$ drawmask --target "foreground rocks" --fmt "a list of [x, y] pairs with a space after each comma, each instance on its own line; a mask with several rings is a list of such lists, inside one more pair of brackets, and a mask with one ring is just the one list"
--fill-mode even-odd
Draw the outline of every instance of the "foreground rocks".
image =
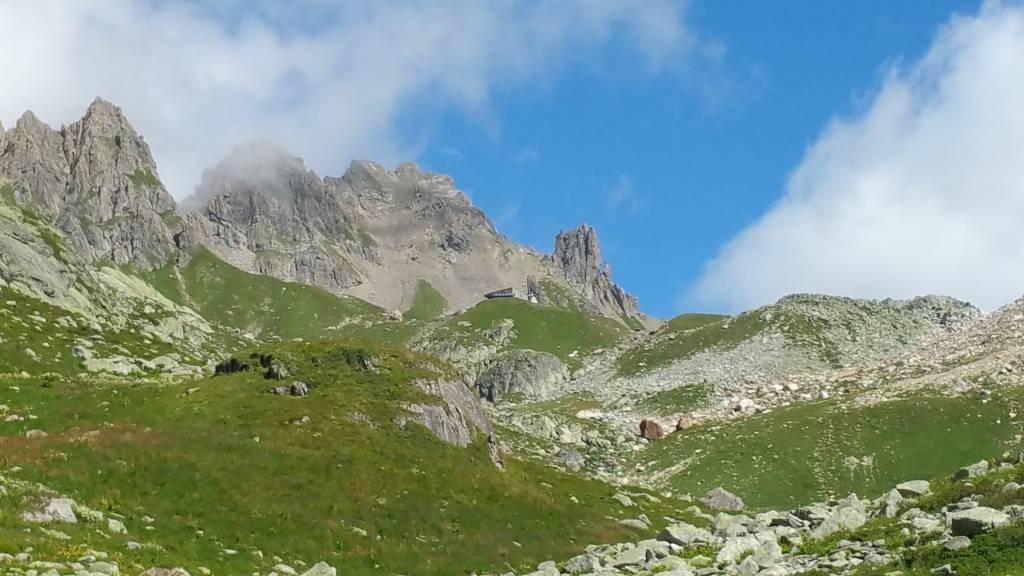
[[[526, 576], [662, 574], [673, 576], [783, 576], [810, 572], [834, 575], [854, 573], [864, 567], [878, 566], [886, 573], [900, 574], [893, 565], [909, 547], [935, 546], [951, 552], [971, 547], [973, 538], [1024, 519], [1024, 506], [1012, 504], [1001, 510], [978, 505], [978, 496], [969, 496], [957, 502], [950, 502], [937, 512], [928, 512], [916, 506], [932, 492], [930, 482], [918, 480], [901, 483], [874, 501], [863, 500], [852, 494], [845, 498], [811, 504], [786, 512], [770, 511], [744, 514], [742, 500], [720, 487], [710, 491], [701, 501], [706, 507], [719, 511], [714, 517], [694, 507], [686, 511], [693, 521], [665, 518], [668, 524], [652, 539], [616, 544], [587, 546], [583, 553], [560, 563], [545, 561]], [[857, 531], [873, 518], [881, 519], [886, 534], [899, 536], [863, 538]], [[930, 567], [933, 573], [956, 574], [950, 565]], [[984, 475], [990, 467], [973, 464], [974, 477]], [[1003, 491], [1020, 489], [1011, 481], [1003, 486]]]

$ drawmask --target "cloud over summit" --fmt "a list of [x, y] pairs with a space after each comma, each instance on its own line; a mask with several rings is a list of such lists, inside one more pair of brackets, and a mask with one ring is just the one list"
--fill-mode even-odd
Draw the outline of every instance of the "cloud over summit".
[[473, 113], [485, 110], [494, 91], [547, 78], [574, 62], [599, 57], [600, 48], [616, 41], [644, 66], [656, 71], [695, 49], [698, 43], [686, 26], [680, 4], [665, 0], [482, 2], [469, 0], [346, 2], [305, 1], [290, 3], [284, 11], [277, 2], [224, 0], [210, 3], [139, 0], [11, 0], [0, 3], [0, 67], [5, 83], [0, 95], [0, 120], [9, 125], [28, 107], [53, 126], [74, 121], [97, 94], [121, 106], [150, 143], [169, 189], [180, 198], [191, 192], [201, 173], [241, 142], [256, 139], [277, 142], [321, 172], [339, 172], [353, 155], [391, 161], [410, 158], [422, 136], [402, 134], [398, 126], [403, 116], [455, 108]]

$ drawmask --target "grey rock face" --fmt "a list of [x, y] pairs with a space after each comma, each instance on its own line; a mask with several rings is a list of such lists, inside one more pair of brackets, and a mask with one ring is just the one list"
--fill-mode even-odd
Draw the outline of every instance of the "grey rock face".
[[492, 365], [480, 374], [475, 383], [481, 396], [492, 402], [496, 402], [511, 394], [520, 394], [530, 398], [539, 398], [551, 393], [568, 380], [569, 374], [565, 365], [556, 357], [547, 353], [528, 350], [513, 350], [496, 358]]
[[[421, 424], [437, 437], [447, 443], [462, 447], [468, 446], [479, 434], [484, 434], [489, 440], [493, 439], [493, 429], [475, 394], [464, 383], [443, 379], [427, 380], [421, 379], [413, 382], [417, 387], [426, 393], [439, 398], [440, 402], [436, 404], [408, 404], [404, 407], [411, 413], [408, 417], [399, 417], [398, 424], [403, 428], [409, 420]], [[500, 454], [495, 450], [491, 450], [491, 458], [495, 465], [501, 467]]]
[[602, 262], [596, 230], [588, 225], [582, 225], [574, 230], [559, 233], [556, 237], [554, 250], [551, 260], [567, 282], [591, 301], [603, 312], [634, 318], [639, 315], [637, 299], [626, 292], [612, 281], [610, 267]]
[[181, 241], [187, 245], [202, 244], [236, 266], [249, 271], [320, 286], [330, 291], [354, 295], [394, 311], [410, 304], [420, 278], [429, 281], [455, 309], [477, 304], [486, 292], [510, 286], [524, 289], [530, 278], [546, 277], [587, 301], [594, 310], [616, 316], [637, 316], [635, 300], [613, 285], [607, 272], [596, 268], [600, 263], [594, 232], [590, 227], [585, 249], [556, 248], [556, 258], [546, 258], [501, 236], [486, 215], [455, 187], [451, 177], [423, 172], [412, 164], [401, 164], [392, 172], [373, 162], [354, 161], [342, 177], [319, 178], [298, 159], [270, 145], [250, 145], [239, 148], [217, 167], [207, 172], [195, 196], [185, 203], [194, 210], [186, 215], [187, 227]]
[[214, 168], [205, 172], [195, 195], [186, 202], [199, 206], [199, 210], [187, 215], [188, 231], [185, 242], [205, 244], [226, 260], [243, 269], [288, 280], [314, 284], [336, 292], [359, 283], [364, 279], [350, 259], [355, 255], [367, 260], [375, 260], [374, 243], [353, 221], [341, 195], [304, 166], [302, 161], [271, 145], [249, 144], [235, 149], [231, 155]]
[[108, 258], [118, 264], [132, 263], [148, 270], [166, 262], [175, 251], [172, 229], [163, 219], [175, 209], [173, 199], [161, 183], [148, 146], [130, 125], [120, 109], [98, 98], [90, 106], [82, 120], [55, 131], [27, 111], [6, 136], [0, 154], [0, 179], [6, 179], [14, 189], [15, 202], [31, 210], [62, 233], [73, 250], [87, 261]]

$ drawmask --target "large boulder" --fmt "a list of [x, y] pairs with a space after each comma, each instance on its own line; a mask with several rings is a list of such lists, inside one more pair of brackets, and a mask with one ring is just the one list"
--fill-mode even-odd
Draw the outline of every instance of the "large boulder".
[[878, 510], [878, 514], [884, 517], [892, 518], [898, 515], [904, 501], [904, 497], [898, 489], [893, 489], [877, 501]]
[[717, 511], [740, 511], [744, 509], [744, 503], [742, 499], [721, 487], [716, 487], [708, 492], [701, 498], [701, 502], [710, 509]]
[[641, 547], [635, 547], [623, 551], [608, 560], [608, 566], [621, 569], [638, 569], [656, 556], [653, 551], [647, 548]]
[[567, 560], [564, 566], [564, 570], [569, 574], [578, 574], [591, 573], [600, 570], [601, 566], [600, 560], [596, 555], [589, 553], [585, 553]]
[[956, 536], [974, 536], [1008, 524], [1011, 516], [1003, 512], [990, 508], [981, 506], [951, 513], [949, 517], [952, 534]]
[[640, 434], [643, 438], [650, 441], [654, 441], [662, 439], [664, 436], [664, 431], [661, 425], [657, 421], [646, 418], [639, 423]]
[[865, 504], [854, 493], [846, 498], [841, 499], [835, 509], [831, 511], [827, 518], [810, 533], [813, 538], [821, 539], [841, 531], [852, 531], [864, 525], [867, 520], [867, 512]]
[[30, 510], [25, 511], [22, 515], [22, 519], [29, 522], [40, 523], [62, 522], [63, 523], [77, 523], [77, 517], [75, 513], [75, 504], [73, 500], [63, 497], [52, 497], [47, 499], [35, 508]]
[[308, 570], [301, 575], [303, 576], [337, 576], [337, 572], [335, 568], [322, 561], [317, 563]]
[[724, 544], [719, 550], [716, 556], [715, 560], [717, 564], [734, 564], [746, 556], [755, 554], [762, 546], [755, 536], [748, 535], [748, 536], [735, 537], [727, 539]]
[[901, 496], [905, 498], [916, 498], [931, 493], [930, 483], [925, 480], [913, 480], [897, 484], [896, 489]]
[[822, 539], [841, 531], [852, 531], [864, 525], [867, 521], [867, 517], [863, 510], [849, 506], [839, 508], [810, 533], [816, 539]]
[[681, 522], [666, 527], [658, 534], [657, 539], [661, 541], [682, 546], [698, 545], [703, 544], [710, 544], [718, 540], [710, 532], [702, 528], [696, 527], [685, 522]]
[[569, 372], [565, 365], [556, 357], [547, 353], [528, 350], [514, 350], [498, 356], [490, 366], [480, 374], [475, 383], [481, 396], [492, 402], [497, 402], [510, 395], [521, 395], [528, 398], [540, 398], [550, 395], [569, 379]]
[[989, 469], [989, 463], [985, 459], [974, 464], [960, 468], [954, 475], [954, 481], [959, 481], [977, 477], [986, 474]]

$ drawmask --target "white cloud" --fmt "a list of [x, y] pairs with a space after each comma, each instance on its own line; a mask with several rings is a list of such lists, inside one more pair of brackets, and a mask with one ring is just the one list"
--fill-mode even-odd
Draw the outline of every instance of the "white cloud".
[[944, 293], [969, 300], [985, 308], [994, 308], [1024, 293], [1024, 52], [1024, 7], [988, 2], [977, 15], [956, 17], [940, 30], [923, 59], [905, 67], [893, 66], [863, 113], [855, 118], [834, 119], [790, 176], [784, 196], [763, 217], [726, 245], [687, 294], [687, 303], [736, 310], [761, 305], [791, 292], [818, 292], [866, 297], [907, 297], [929, 293]]
[[555, 75], [565, 66], [599, 56], [601, 46], [622, 40], [634, 56], [654, 71], [670, 65], [698, 45], [685, 24], [682, 5], [670, 0], [541, 1], [529, 3], [469, 0], [344, 2], [305, 0], [282, 10], [279, 2], [225, 0], [204, 4], [180, 1], [128, 0], [6, 0], [0, 4], [0, 117], [8, 126], [28, 107], [53, 125], [75, 121], [96, 94], [119, 104], [151, 144], [165, 181], [178, 198], [189, 193], [203, 170], [228, 153], [234, 144], [253, 139], [272, 140], [306, 159], [318, 172], [339, 173], [353, 156], [393, 161], [414, 156], [417, 138], [400, 134], [401, 115], [435, 112], [451, 106], [484, 117], [493, 92]]
[[640, 199], [636, 193], [631, 179], [626, 175], [621, 175], [616, 183], [606, 194], [606, 205], [609, 211], [616, 212], [621, 212], [634, 213], [638, 211], [641, 205]]
[[513, 163], [518, 164], [526, 164], [536, 162], [540, 158], [539, 154], [533, 146], [523, 148], [512, 156]]

